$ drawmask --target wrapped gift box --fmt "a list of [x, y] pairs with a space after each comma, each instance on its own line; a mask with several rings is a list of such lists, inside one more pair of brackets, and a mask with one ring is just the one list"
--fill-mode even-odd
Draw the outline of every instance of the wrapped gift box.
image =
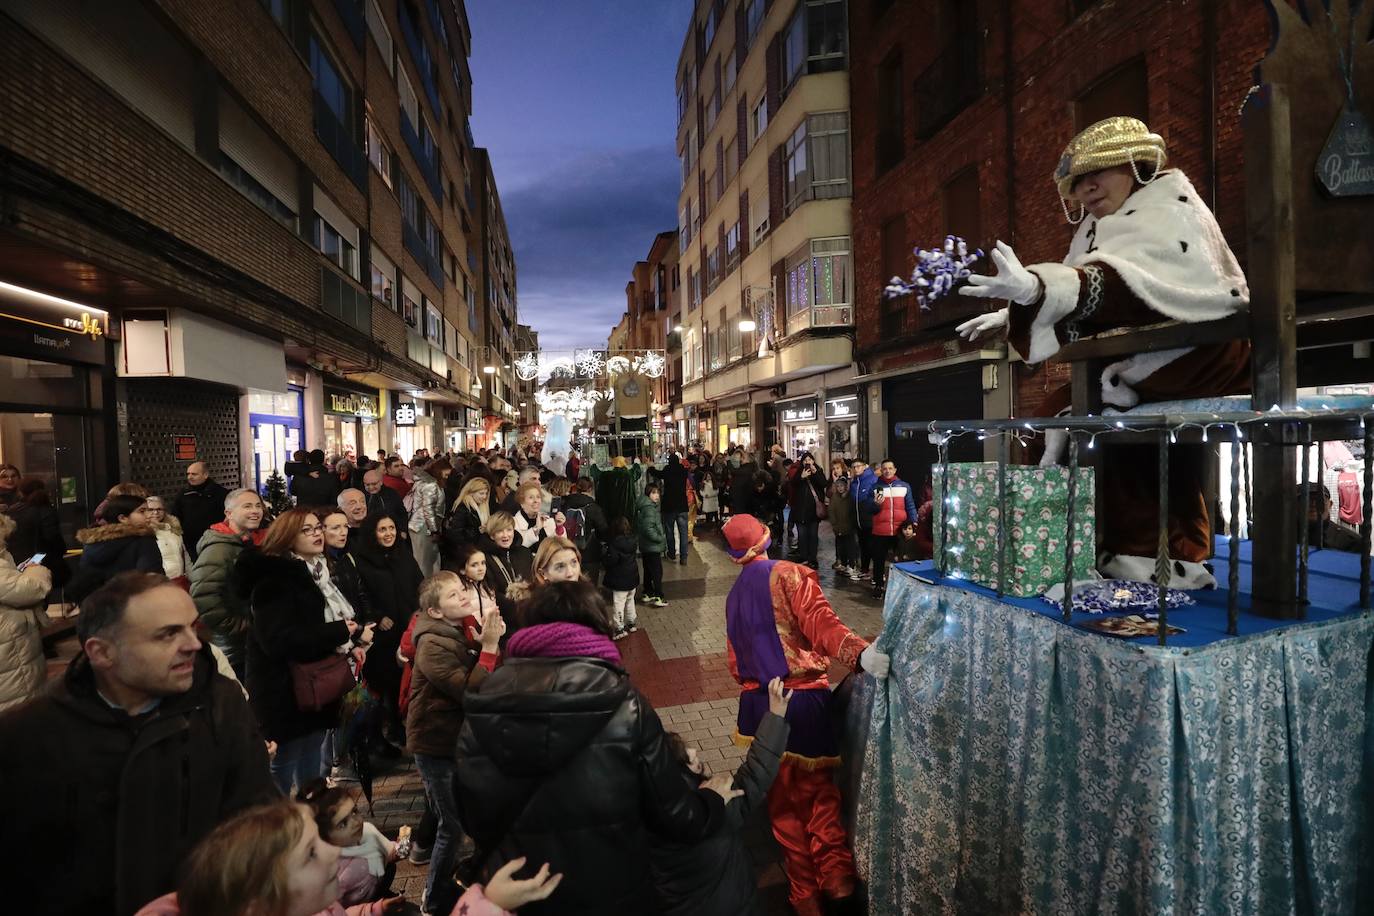
[[[1010, 520], [1005, 548], [1009, 567], [1004, 593], [1020, 597], [1041, 595], [1054, 584], [1064, 582], [1069, 470], [1064, 467], [1043, 468], [1009, 464], [1006, 473], [1006, 502]], [[947, 573], [996, 589], [999, 575], [998, 527], [1001, 523], [998, 493], [998, 467], [995, 462], [950, 463], [948, 477], [950, 504], [945, 505], [941, 468], [934, 467], [933, 530], [937, 564], [942, 556], [945, 510], [949, 511]], [[1074, 579], [1092, 578], [1096, 552], [1094, 481], [1092, 468], [1079, 468], [1074, 513]]]

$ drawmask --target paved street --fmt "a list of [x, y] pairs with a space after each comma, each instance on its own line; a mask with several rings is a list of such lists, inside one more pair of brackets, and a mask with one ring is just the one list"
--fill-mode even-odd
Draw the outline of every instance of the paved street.
[[[727, 669], [725, 651], [725, 598], [737, 574], [717, 535], [703, 530], [685, 565], [665, 562], [665, 592], [669, 603], [665, 608], [638, 607], [640, 630], [618, 643], [634, 683], [653, 703], [665, 725], [699, 748], [713, 771], [731, 770], [739, 764], [746, 752], [732, 743], [738, 690]], [[391, 764], [380, 760], [381, 773], [374, 788], [373, 822], [390, 836], [402, 825], [416, 825], [423, 809], [423, 790], [417, 770], [408, 759]], [[881, 626], [881, 603], [869, 597], [869, 584], [842, 579], [837, 584], [829, 563], [833, 560], [833, 540], [823, 522], [821, 542], [821, 581], [838, 615], [865, 638], [872, 638]], [[748, 826], [748, 845], [757, 867], [767, 913], [788, 914], [785, 879], [780, 866], [780, 856], [762, 811]], [[426, 867], [402, 862], [394, 889], [418, 902], [423, 889]], [[76, 648], [72, 637], [61, 644], [61, 657], [50, 664], [50, 674], [58, 674]]]

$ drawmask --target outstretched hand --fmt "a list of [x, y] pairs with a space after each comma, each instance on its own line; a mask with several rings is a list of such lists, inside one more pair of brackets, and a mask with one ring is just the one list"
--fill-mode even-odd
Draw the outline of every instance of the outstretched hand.
[[497, 871], [483, 889], [485, 898], [505, 911], [514, 911], [525, 904], [546, 899], [555, 891], [562, 879], [562, 873], [550, 875], [549, 863], [545, 862], [532, 878], [520, 880], [514, 879], [514, 873], [524, 866], [526, 858], [520, 857], [510, 861]]
[[994, 333], [999, 332], [1009, 324], [1009, 312], [1007, 307], [996, 311], [979, 315], [958, 325], [955, 330], [958, 335], [969, 341], [976, 340], [985, 333]]
[[992, 253], [992, 259], [998, 271], [993, 277], [975, 274], [968, 277], [967, 283], [959, 289], [960, 295], [982, 298], [1006, 299], [1019, 304], [1027, 305], [1036, 301], [1040, 294], [1040, 283], [1037, 277], [1024, 267], [1012, 248], [1004, 242], [998, 241]]

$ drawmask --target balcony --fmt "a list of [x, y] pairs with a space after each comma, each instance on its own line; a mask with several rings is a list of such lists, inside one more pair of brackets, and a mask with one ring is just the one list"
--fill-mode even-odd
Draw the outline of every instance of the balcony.
[[403, 245], [421, 265], [431, 280], [441, 289], [443, 288], [444, 276], [443, 270], [438, 258], [433, 255], [427, 247], [423, 238], [418, 230], [403, 220], [402, 224], [403, 236]]
[[356, 143], [349, 128], [339, 120], [320, 93], [316, 90], [313, 94], [315, 131], [319, 140], [353, 183], [361, 190], [366, 191], [368, 179], [368, 160], [362, 147]]
[[372, 310], [370, 294], [341, 272], [331, 265], [322, 265], [320, 269], [321, 291], [321, 308], [327, 314], [345, 323], [370, 337], [372, 326]]
[[853, 309], [851, 305], [828, 305], [805, 308], [787, 317], [786, 336], [813, 329], [853, 327]]
[[441, 111], [438, 91], [433, 79], [432, 58], [420, 34], [418, 23], [411, 18], [408, 4], [403, 0], [398, 5], [398, 15], [404, 39], [412, 58], [426, 94], [435, 112]]
[[400, 119], [401, 134], [404, 140], [436, 201], [443, 205], [443, 189], [439, 166], [437, 149], [432, 149], [428, 156], [416, 128], [411, 123], [406, 112], [402, 109]]
[[932, 137], [959, 113], [983, 94], [976, 32], [955, 38], [915, 80], [914, 96], [917, 100], [916, 137], [923, 140]]
[[335, 0], [334, 7], [355, 47], [360, 51], [365, 50], [366, 24], [361, 0]]

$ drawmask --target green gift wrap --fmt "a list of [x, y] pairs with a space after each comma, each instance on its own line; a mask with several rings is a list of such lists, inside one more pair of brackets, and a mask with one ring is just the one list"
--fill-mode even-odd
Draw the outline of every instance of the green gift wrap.
[[[1069, 472], [1068, 468], [1009, 465], [1006, 470], [1006, 504], [1012, 522], [1006, 532], [1006, 554], [1009, 566], [1003, 592], [1017, 597], [1036, 596], [1064, 581]], [[943, 555], [946, 574], [968, 579], [992, 589], [999, 586], [998, 528], [1001, 523], [998, 490], [998, 466], [996, 462], [952, 463], [948, 466], [949, 505], [944, 498], [941, 467], [934, 467], [933, 528], [936, 564], [942, 559], [945, 509], [949, 511], [948, 552]], [[1074, 579], [1092, 577], [1096, 551], [1094, 481], [1092, 468], [1079, 468], [1074, 507]]]

